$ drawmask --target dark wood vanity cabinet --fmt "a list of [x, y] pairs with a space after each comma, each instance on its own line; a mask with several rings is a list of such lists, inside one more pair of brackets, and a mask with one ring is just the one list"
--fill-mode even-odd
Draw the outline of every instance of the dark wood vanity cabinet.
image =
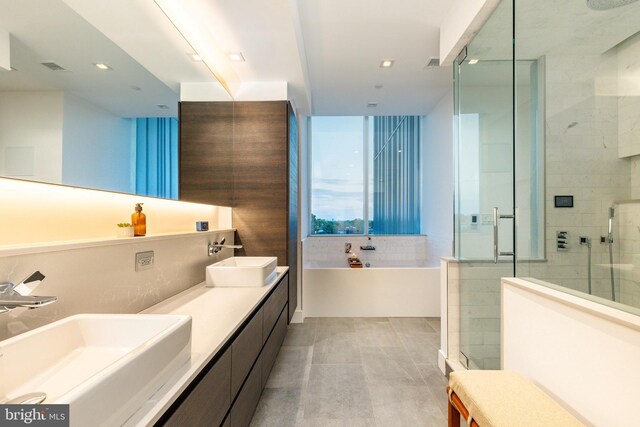
[[298, 188], [298, 124], [291, 104], [287, 101], [242, 101], [238, 102], [181, 102], [179, 114], [180, 174], [180, 200], [232, 207], [233, 226], [237, 229], [236, 242], [244, 247], [235, 254], [250, 256], [277, 256], [279, 266], [289, 266], [289, 306], [288, 321], [293, 317], [297, 303]]
[[230, 427], [245, 427], [250, 425], [253, 415], [261, 397], [262, 389], [261, 377], [262, 363], [262, 354], [253, 366], [230, 411]]
[[289, 276], [287, 272], [280, 280], [264, 301], [251, 313], [243, 324], [226, 343], [210, 363], [187, 388], [156, 425], [188, 427], [204, 426], [244, 427], [249, 425], [272, 367], [286, 335], [288, 314]]
[[263, 322], [263, 310], [261, 307], [232, 343], [231, 350], [232, 355], [231, 372], [231, 392], [232, 396], [236, 396], [262, 349], [263, 341], [262, 342]]
[[230, 407], [231, 399], [230, 387], [231, 383], [231, 351], [227, 350], [223, 354], [193, 388], [188, 394], [182, 403], [168, 419], [164, 425], [179, 427], [191, 426], [220, 425], [223, 421]]

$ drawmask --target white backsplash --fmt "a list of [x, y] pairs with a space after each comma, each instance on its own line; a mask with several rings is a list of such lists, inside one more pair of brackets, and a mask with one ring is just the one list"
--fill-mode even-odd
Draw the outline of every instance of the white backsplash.
[[[0, 257], [0, 282], [19, 282], [37, 269], [47, 276], [40, 286], [34, 290], [33, 295], [53, 295], [59, 298], [54, 304], [31, 310], [19, 308], [0, 315], [0, 340], [4, 339], [68, 316], [80, 313], [136, 313], [205, 280], [205, 266], [233, 255], [233, 250], [226, 249], [211, 257], [207, 256], [207, 244], [224, 236], [229, 244], [233, 241], [235, 233], [231, 230], [161, 237], [152, 239], [144, 238], [131, 242], [114, 241], [100, 246]], [[152, 269], [135, 272], [135, 253], [154, 250], [155, 261]]]
[[[396, 262], [400, 265], [403, 261], [423, 261], [426, 266], [439, 266], [440, 257], [450, 255], [451, 247], [451, 241], [430, 240], [424, 235], [363, 236], [359, 235], [342, 235], [336, 236], [308, 237], [303, 243], [303, 251], [304, 263], [320, 263], [326, 265], [330, 263], [336, 267], [346, 266], [347, 253], [345, 253], [345, 244], [350, 242], [352, 247], [351, 251], [363, 262], [370, 262], [383, 261], [387, 264], [391, 262]], [[374, 245], [375, 250], [361, 250], [360, 246]]]

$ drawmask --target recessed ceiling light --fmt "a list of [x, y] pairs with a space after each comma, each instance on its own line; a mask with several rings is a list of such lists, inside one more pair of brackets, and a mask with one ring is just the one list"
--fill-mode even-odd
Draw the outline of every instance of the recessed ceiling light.
[[165, 104], [157, 104], [156, 106], [160, 109], [170, 109], [168, 108], [170, 107]]
[[196, 62], [200, 62], [204, 60], [203, 59], [199, 54], [195, 53], [188, 53], [188, 54], [192, 60]]
[[229, 52], [227, 55], [230, 60], [236, 62], [243, 62], [246, 60], [241, 52]]
[[106, 64], [102, 63], [95, 63], [94, 65], [98, 68], [102, 70], [111, 70], [112, 68]]
[[469, 62], [470, 65], [474, 65], [478, 63], [479, 61], [479, 59], [470, 59]]
[[394, 60], [390, 59], [386, 59], [381, 61], [380, 66], [382, 68], [389, 68], [393, 66], [394, 62]]
[[374, 108], [378, 106], [378, 103], [376, 102], [368, 102], [367, 105], [368, 108]]

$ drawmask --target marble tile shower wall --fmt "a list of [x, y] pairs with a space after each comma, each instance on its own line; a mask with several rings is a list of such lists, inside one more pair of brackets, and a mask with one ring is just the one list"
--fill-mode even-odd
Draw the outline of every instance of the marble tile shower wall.
[[[640, 308], [640, 203], [631, 203], [629, 204], [621, 204], [616, 207], [615, 227], [613, 251], [614, 257], [614, 265], [619, 268], [614, 268], [614, 283], [616, 294], [616, 299], [618, 302]], [[609, 269], [606, 268], [607, 273], [610, 274]]]
[[[93, 247], [35, 253], [16, 256], [0, 256], [0, 282], [18, 281], [26, 277], [35, 270], [40, 270], [46, 277], [42, 284], [34, 291], [33, 295], [54, 295], [59, 298], [56, 303], [33, 310], [17, 309], [0, 315], [0, 340], [4, 339], [68, 316], [81, 313], [136, 313], [205, 280], [205, 269], [207, 265], [232, 255], [232, 250], [225, 250], [213, 257], [207, 256], [207, 243], [216, 237], [226, 236], [228, 242], [232, 242], [234, 233], [230, 230], [150, 239], [143, 238], [134, 242], [120, 242], [116, 240], [111, 243]], [[154, 250], [155, 260], [153, 269], [135, 272], [135, 253]]]
[[[347, 255], [345, 251], [345, 243], [351, 243], [353, 252], [364, 262], [387, 261], [396, 261], [415, 260], [424, 261], [426, 265], [438, 266], [439, 258], [449, 254], [443, 253], [445, 245], [431, 242], [425, 235], [399, 236], [362, 236], [347, 235], [343, 236], [333, 236], [309, 237], [303, 242], [304, 262], [330, 264], [339, 267], [344, 266]], [[374, 251], [359, 250], [361, 246], [371, 245], [375, 247]], [[448, 248], [452, 247], [449, 241]]]
[[[592, 264], [596, 265], [608, 262], [607, 246], [599, 244], [599, 237], [607, 233], [608, 209], [614, 201], [629, 198], [631, 191], [630, 175], [631, 171], [629, 160], [618, 158], [618, 99], [614, 96], [601, 96], [601, 82], [612, 81], [606, 77], [616, 76], [618, 64], [616, 58], [609, 55], [589, 56], [548, 55], [546, 59], [546, 121], [545, 125], [546, 171], [546, 263], [527, 265], [519, 272], [519, 276], [531, 276], [581, 291], [588, 291], [588, 248], [578, 244], [580, 236], [592, 237]], [[592, 268], [593, 294], [605, 297], [610, 295], [607, 269]], [[554, 195], [574, 195], [574, 208], [554, 208]], [[557, 231], [567, 231], [569, 236], [569, 251], [556, 251], [556, 235]]]
[[513, 276], [513, 268], [507, 264], [496, 265], [488, 263], [461, 263], [453, 261], [448, 263], [449, 311], [450, 332], [449, 339], [449, 346], [450, 358], [456, 359], [460, 350], [468, 358], [470, 367], [485, 369], [500, 369], [500, 283], [495, 278]]

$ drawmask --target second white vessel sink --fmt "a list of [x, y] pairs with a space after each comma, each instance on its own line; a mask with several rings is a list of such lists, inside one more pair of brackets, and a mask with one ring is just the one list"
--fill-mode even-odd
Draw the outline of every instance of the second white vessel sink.
[[190, 359], [191, 347], [191, 317], [186, 315], [131, 315], [83, 314], [69, 317], [6, 340], [0, 343], [0, 403], [15, 400], [32, 393], [46, 393], [46, 398], [42, 404], [70, 404], [70, 426], [85, 426], [120, 425], [130, 417], [176, 370]]
[[231, 257], [206, 267], [206, 286], [211, 287], [258, 287], [267, 285], [276, 277], [277, 257]]

